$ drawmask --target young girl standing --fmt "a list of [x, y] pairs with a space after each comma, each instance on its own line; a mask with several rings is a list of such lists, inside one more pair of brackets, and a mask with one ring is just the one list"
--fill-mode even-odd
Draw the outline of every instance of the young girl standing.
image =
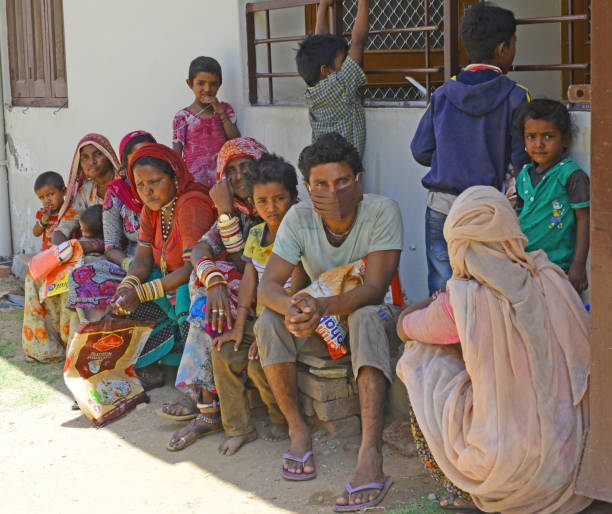
[[537, 99], [525, 105], [519, 117], [519, 127], [524, 139], [527, 152], [532, 159], [532, 163], [525, 165], [517, 177], [516, 186], [518, 196], [516, 207], [518, 211], [521, 228], [528, 240], [527, 251], [544, 250], [550, 260], [561, 267], [576, 290], [580, 293], [588, 287], [586, 266], [589, 244], [590, 179], [566, 153], [571, 140], [571, 121], [568, 111], [559, 101]]
[[241, 136], [236, 126], [236, 115], [230, 104], [218, 100], [217, 93], [222, 83], [222, 71], [219, 63], [214, 58], [201, 56], [193, 60], [190, 65], [187, 82], [188, 87], [193, 91], [195, 97], [193, 103], [176, 114], [173, 121], [173, 147], [183, 158], [189, 171], [197, 182], [202, 184], [209, 190], [216, 182], [216, 162], [219, 151], [226, 141]]

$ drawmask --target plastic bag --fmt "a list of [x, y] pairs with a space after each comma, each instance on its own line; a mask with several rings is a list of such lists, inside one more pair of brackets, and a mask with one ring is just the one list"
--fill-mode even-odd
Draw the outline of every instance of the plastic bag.
[[[303, 290], [314, 297], [326, 297], [339, 295], [363, 285], [366, 266], [366, 258], [323, 272], [311, 285]], [[329, 353], [333, 360], [339, 358], [348, 353], [346, 341], [348, 329], [346, 318], [335, 315], [327, 315], [322, 317], [316, 331], [326, 343]], [[391, 282], [383, 303], [398, 305], [405, 308], [398, 272], [396, 272]]]
[[69, 344], [64, 369], [64, 379], [83, 413], [98, 426], [102, 425], [120, 416], [142, 402], [149, 402], [135, 370], [135, 364], [156, 322], [110, 318], [95, 322], [85, 322], [81, 324]]

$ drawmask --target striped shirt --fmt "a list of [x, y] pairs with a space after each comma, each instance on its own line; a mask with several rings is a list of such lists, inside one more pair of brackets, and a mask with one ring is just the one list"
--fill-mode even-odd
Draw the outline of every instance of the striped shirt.
[[309, 111], [309, 117], [312, 130], [312, 141], [314, 142], [323, 134], [333, 132], [339, 133], [348, 141], [353, 144], [362, 157], [365, 147], [366, 128], [365, 123], [365, 113], [358, 94], [358, 88], [366, 83], [366, 74], [354, 59], [347, 55], [339, 71], [333, 73], [321, 80], [315, 85], [307, 88], [305, 92], [305, 98]]

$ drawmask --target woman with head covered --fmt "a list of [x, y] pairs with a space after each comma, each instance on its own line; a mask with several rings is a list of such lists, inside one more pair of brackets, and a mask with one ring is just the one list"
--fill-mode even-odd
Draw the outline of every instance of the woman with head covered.
[[525, 253], [526, 241], [509, 201], [493, 187], [477, 186], [466, 190], [455, 201], [444, 227], [453, 273], [445, 292], [405, 311], [398, 322], [398, 334], [407, 344], [396, 370], [407, 388], [414, 413], [411, 417], [418, 450], [429, 468], [452, 494], [442, 501], [449, 507], [475, 506], [486, 512], [519, 513], [576, 513], [587, 507], [591, 500], [574, 494], [574, 482], [587, 421], [583, 411], [589, 371], [588, 315], [579, 297], [561, 269], [549, 261], [543, 251]]

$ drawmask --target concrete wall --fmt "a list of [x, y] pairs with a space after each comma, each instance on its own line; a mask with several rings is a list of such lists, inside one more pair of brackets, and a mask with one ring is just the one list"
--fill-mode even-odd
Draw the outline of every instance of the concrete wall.
[[[171, 121], [176, 110], [192, 103], [192, 94], [184, 82], [190, 60], [197, 55], [214, 55], [222, 63], [224, 80], [219, 96], [233, 105], [238, 113], [238, 125], [243, 134], [253, 136], [265, 143], [268, 148], [295, 163], [300, 150], [311, 141], [306, 109], [302, 105], [252, 107], [248, 103], [244, 19], [244, 0], [182, 0], [180, 10], [172, 2], [144, 0], [106, 0], [102, 6], [98, 0], [64, 0], [64, 14], [69, 107], [64, 109], [10, 107], [10, 88], [6, 47], [5, 0], [0, 0], [1, 54], [6, 124], [13, 245], [15, 252], [35, 250], [41, 243], [30, 234], [38, 202], [32, 190], [33, 179], [40, 172], [53, 169], [67, 177], [76, 142], [87, 132], [99, 132], [109, 137], [115, 148], [125, 132], [140, 128], [149, 130], [162, 142], [168, 144], [171, 138]], [[367, 191], [384, 194], [398, 201], [402, 209], [406, 243], [401, 262], [401, 277], [408, 300], [416, 300], [426, 294], [426, 270], [424, 244], [424, 215], [425, 193], [419, 182], [426, 169], [415, 163], [410, 154], [409, 144], [423, 109], [393, 108], [367, 108], [368, 137], [365, 156], [365, 183]], [[579, 128], [573, 151], [579, 163], [588, 169], [590, 114], [582, 112], [574, 118]], [[522, 79], [535, 95], [559, 96], [550, 89], [551, 80], [533, 74]], [[290, 31], [284, 24], [299, 26], [303, 19], [293, 20], [280, 15], [272, 18], [274, 36]], [[279, 90], [283, 100], [302, 97], [303, 85], [297, 81]], [[559, 5], [559, 0], [545, 0], [529, 4], [551, 8]], [[273, 56], [288, 67], [292, 62], [293, 53]], [[517, 14], [524, 15], [527, 2], [515, 0], [507, 3], [520, 4]], [[519, 59], [523, 39], [519, 33]], [[551, 52], [560, 46], [551, 44]], [[258, 31], [263, 30], [259, 20]]]

